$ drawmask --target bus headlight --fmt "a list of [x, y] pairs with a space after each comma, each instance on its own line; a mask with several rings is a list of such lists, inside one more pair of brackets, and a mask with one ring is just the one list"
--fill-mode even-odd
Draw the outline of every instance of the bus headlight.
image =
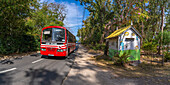
[[63, 49], [63, 51], [66, 51], [66, 49]]
[[45, 48], [41, 48], [42, 51], [46, 51], [46, 49]]

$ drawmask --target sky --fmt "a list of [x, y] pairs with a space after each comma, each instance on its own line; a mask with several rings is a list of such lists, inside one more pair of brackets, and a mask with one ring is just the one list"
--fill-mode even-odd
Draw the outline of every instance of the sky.
[[[64, 27], [69, 28], [70, 31], [76, 36], [77, 34], [78, 28], [79, 30], [82, 26], [83, 15], [84, 7], [85, 6], [80, 5], [80, 2], [79, 1], [71, 0], [40, 0], [40, 2], [46, 1], [44, 2], [48, 1], [48, 3], [55, 3], [64, 4], [66, 7], [66, 12], [67, 10], [66, 14], [67, 14], [65, 19], [64, 22]], [[84, 20], [88, 17], [89, 13], [86, 9], [85, 11], [84, 18]], [[76, 38], [77, 40], [80, 38], [76, 37]]]

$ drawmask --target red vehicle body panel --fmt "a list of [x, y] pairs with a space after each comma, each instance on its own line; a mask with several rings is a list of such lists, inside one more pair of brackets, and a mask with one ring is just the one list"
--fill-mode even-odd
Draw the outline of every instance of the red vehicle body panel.
[[[40, 51], [41, 55], [52, 56], [64, 57], [68, 55], [70, 53], [75, 50], [76, 43], [74, 42], [68, 42], [67, 37], [68, 37], [67, 32], [68, 31], [65, 27], [57, 26], [49, 26], [44, 28], [43, 28], [41, 33], [40, 44], [41, 44]], [[42, 42], [42, 34], [44, 29], [48, 29], [49, 28], [58, 28], [66, 30], [65, 31], [65, 43], [64, 41], [62, 45], [43, 45]], [[58, 49], [62, 49], [64, 51], [62, 52], [57, 52]], [[46, 51], [41, 50], [43, 49], [46, 49]]]

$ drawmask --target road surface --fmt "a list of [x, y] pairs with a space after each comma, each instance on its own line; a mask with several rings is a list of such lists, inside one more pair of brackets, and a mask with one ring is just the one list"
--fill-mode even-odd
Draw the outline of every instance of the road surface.
[[38, 56], [25, 56], [21, 59], [13, 59], [11, 64], [8, 63], [7, 65], [5, 62], [5, 64], [1, 62], [0, 65], [0, 85], [62, 85], [62, 84], [64, 80], [68, 74], [70, 70], [72, 65], [73, 65], [75, 59], [76, 53], [71, 53], [68, 58], [51, 58], [53, 57], [46, 59], [48, 58], [41, 58], [41, 57], [40, 53]]

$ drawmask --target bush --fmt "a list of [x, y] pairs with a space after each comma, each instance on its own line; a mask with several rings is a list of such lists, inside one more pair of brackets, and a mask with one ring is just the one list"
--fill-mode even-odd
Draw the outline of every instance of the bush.
[[16, 53], [20, 53], [34, 51], [38, 50], [40, 45], [38, 44], [40, 44], [39, 40], [41, 40], [37, 38], [32, 35], [28, 35], [24, 34], [25, 35], [21, 35], [15, 36], [7, 37], [3, 39], [5, 41], [1, 41], [0, 48], [0, 54], [7, 54]]
[[89, 47], [94, 50], [104, 50], [105, 46], [104, 44], [96, 44], [95, 46], [91, 45]]
[[124, 52], [122, 55], [118, 55], [118, 54], [114, 57], [117, 57], [117, 60], [115, 60], [115, 64], [118, 65], [126, 66], [124, 65], [128, 63], [128, 57], [130, 57], [129, 50], [128, 52]]
[[93, 45], [93, 43], [89, 44], [85, 44], [83, 45], [89, 48], [95, 50], [104, 50], [105, 48], [105, 44], [99, 44]]
[[170, 60], [170, 52], [166, 52], [162, 53], [164, 54], [164, 60], [166, 61]]
[[157, 52], [157, 47], [158, 45], [151, 42], [144, 42], [142, 48], [144, 51], [153, 52]]
[[104, 44], [96, 44], [96, 49], [99, 50], [104, 50], [105, 46]]

